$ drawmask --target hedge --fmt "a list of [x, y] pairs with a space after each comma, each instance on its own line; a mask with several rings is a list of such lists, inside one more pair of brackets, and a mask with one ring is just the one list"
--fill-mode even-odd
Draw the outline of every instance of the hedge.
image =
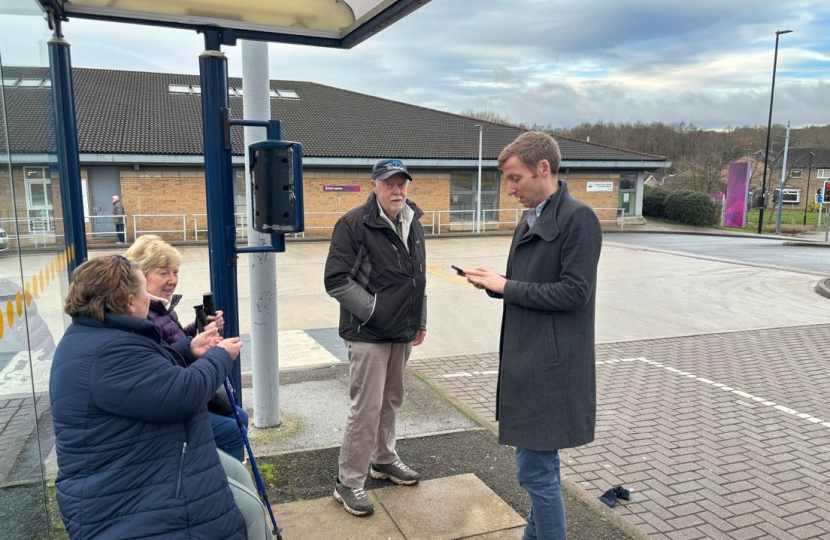
[[649, 217], [666, 218], [665, 211], [665, 201], [670, 191], [660, 188], [646, 186], [644, 190], [643, 203], [643, 215]]
[[689, 190], [670, 191], [660, 188], [649, 188], [644, 191], [643, 208], [643, 215], [662, 218], [682, 224], [701, 227], [713, 227], [719, 222], [719, 209], [713, 199], [706, 194]]

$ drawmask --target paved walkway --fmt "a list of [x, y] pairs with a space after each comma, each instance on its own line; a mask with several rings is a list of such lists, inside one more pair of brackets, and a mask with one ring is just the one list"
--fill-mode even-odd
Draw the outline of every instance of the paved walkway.
[[[830, 538], [830, 400], [830, 371], [824, 345], [830, 330], [827, 324], [597, 345], [598, 418], [597, 438], [592, 444], [565, 452], [563, 473], [597, 496], [613, 485], [622, 484], [633, 491], [632, 500], [614, 510], [654, 538], [683, 539], [712, 538], [744, 539], [761, 538], [789, 539]], [[409, 366], [439, 383], [472, 409], [493, 421], [498, 355], [484, 355], [412, 360]]]
[[6, 480], [22, 449], [35, 427], [35, 417], [40, 416], [49, 409], [49, 403], [48, 394], [42, 393], [37, 395], [37, 407], [32, 396], [19, 395], [5, 396], [0, 401], [0, 483]]

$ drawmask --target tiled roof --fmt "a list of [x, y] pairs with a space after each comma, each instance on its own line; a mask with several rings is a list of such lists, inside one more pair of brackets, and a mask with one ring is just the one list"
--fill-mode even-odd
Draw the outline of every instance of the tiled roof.
[[[369, 158], [386, 157], [437, 159], [477, 159], [479, 131], [475, 124], [484, 124], [483, 159], [496, 159], [503, 148], [522, 132], [520, 128], [478, 120], [309, 82], [271, 80], [271, 90], [294, 90], [300, 99], [271, 99], [272, 118], [283, 120], [283, 138], [302, 142], [304, 156], [317, 157]], [[193, 75], [74, 68], [74, 79], [80, 153], [167, 155], [202, 155], [201, 102], [199, 95], [170, 93], [169, 85], [199, 85], [199, 76]], [[45, 152], [53, 147], [50, 92], [44, 89], [5, 88], [13, 152]], [[666, 158], [558, 137], [564, 161], [647, 161], [657, 166]], [[3, 77], [49, 77], [45, 68], [6, 67]], [[233, 128], [234, 154], [240, 154], [243, 147], [243, 129]], [[242, 118], [242, 97], [230, 97], [233, 118]], [[229, 87], [241, 88], [241, 78], [230, 78]]]
[[[812, 169], [821, 168], [826, 168], [830, 167], [830, 149], [822, 148], [790, 148], [787, 155], [787, 168], [802, 168], [806, 169], [809, 165]], [[814, 154], [811, 161], [809, 155], [811, 151]], [[783, 156], [779, 155], [778, 160]]]

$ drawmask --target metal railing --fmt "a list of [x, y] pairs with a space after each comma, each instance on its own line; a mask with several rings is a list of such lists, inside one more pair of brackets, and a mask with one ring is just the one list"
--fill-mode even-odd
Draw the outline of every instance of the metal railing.
[[[436, 211], [424, 211], [424, 216], [429, 215], [429, 223], [422, 217], [421, 221], [422, 227], [431, 229], [429, 234], [433, 235], [436, 227], [435, 223], [436, 217]], [[305, 238], [305, 232], [311, 230], [333, 230], [334, 225], [328, 225], [324, 226], [306, 226], [303, 232], [294, 234], [292, 238]], [[333, 215], [341, 217], [347, 212], [307, 212], [303, 215], [307, 217], [321, 215]]]
[[113, 230], [107, 231], [101, 231], [95, 232], [94, 220], [104, 219], [108, 219], [112, 220], [116, 217], [121, 217], [123, 220], [126, 228], [126, 216], [120, 215], [119, 216], [113, 215], [94, 215], [84, 219], [89, 219], [92, 225], [91, 227], [92, 231], [86, 233], [87, 235], [92, 237], [99, 236], [110, 236], [114, 237], [118, 234], [114, 228], [114, 222], [110, 222], [113, 226]]
[[[186, 220], [187, 214], [159, 214], [155, 215], [141, 214], [133, 214], [133, 225], [134, 241], [141, 235], [147, 233], [181, 233], [183, 237], [181, 241], [186, 241], [187, 237], [187, 229]], [[141, 218], [177, 218], [180, 217], [182, 221], [182, 229], [139, 229], [138, 225]]]
[[[593, 208], [597, 216], [600, 223], [614, 223], [620, 226], [620, 230], [624, 230], [625, 218], [625, 208], [619, 207], [609, 207], [607, 208]], [[601, 212], [611, 212], [611, 211], [615, 212], [615, 217], [612, 219], [603, 219], [599, 216]]]
[[[333, 230], [334, 224], [329, 226], [306, 226], [303, 232], [294, 234], [292, 238], [305, 238], [306, 231], [313, 230]], [[311, 216], [333, 215], [338, 217], [342, 216], [347, 212], [305, 212], [304, 216], [307, 218]]]
[[[7, 232], [9, 241], [16, 240], [28, 240], [34, 243], [34, 247], [53, 245], [65, 235], [56, 233], [56, 223], [63, 218], [26, 218], [18, 220], [11, 218], [0, 219], [0, 226]], [[188, 240], [187, 214], [134, 214], [133, 219], [133, 240], [144, 234], [164, 233], [181, 235], [183, 242]], [[427, 210], [420, 220], [427, 235], [437, 236], [451, 229], [475, 236], [475, 219], [451, 221], [454, 215], [475, 215], [475, 210]], [[482, 209], [482, 232], [517, 226], [525, 209], [521, 208]], [[614, 223], [624, 230], [626, 215], [625, 208], [617, 207], [593, 208], [601, 223]], [[181, 220], [181, 228], [140, 228], [142, 219], [161, 221]], [[206, 219], [207, 213], [192, 214], [193, 224], [193, 233], [195, 241], [204, 241], [207, 224], [200, 228], [200, 220]], [[247, 215], [243, 212], [235, 213], [238, 237], [247, 238]], [[306, 231], [333, 231], [335, 218], [330, 225], [308, 225], [303, 232], [294, 234], [293, 238], [306, 238]], [[317, 216], [342, 216], [347, 212], [305, 212], [306, 221]], [[106, 236], [116, 237], [116, 231], [94, 231], [86, 232], [87, 237]], [[117, 217], [113, 215], [94, 215], [86, 218], [94, 224], [95, 220], [110, 219]], [[602, 217], [604, 213], [614, 212], [614, 218]]]
[[[440, 210], [436, 211], [438, 216], [437, 232], [434, 233], [440, 236], [442, 229], [448, 229], [455, 228], [462, 232], [468, 232], [472, 234], [476, 234], [476, 229], [475, 210]], [[486, 232], [488, 226], [496, 225], [495, 229], [500, 229], [502, 225], [517, 225], [524, 210], [517, 208], [508, 208], [504, 209], [499, 208], [495, 209], [482, 209], [482, 215], [481, 228], [482, 232]], [[467, 214], [471, 215], [472, 219], [466, 220], [452, 221], [452, 215]], [[513, 220], [509, 221], [501, 221], [501, 213], [513, 213]], [[488, 221], [487, 215], [492, 213], [497, 215], [493, 220]], [[443, 215], [450, 216], [444, 223]]]
[[[56, 223], [63, 218], [45, 217], [39, 218], [25, 218], [21, 219], [7, 218], [0, 219], [0, 225], [6, 233], [7, 237], [6, 248], [12, 240], [16, 241], [27, 240], [33, 242], [35, 248], [42, 246], [52, 245], [56, 244], [58, 238], [63, 238], [64, 235], [56, 233]], [[25, 225], [25, 231], [21, 231], [21, 225]]]
[[[238, 212], [234, 214], [236, 219], [236, 233], [238, 237], [247, 238], [247, 220], [246, 213], [242, 212]], [[198, 222], [199, 218], [204, 217], [206, 222], [207, 215], [206, 213], [201, 213], [197, 214], [193, 214], [193, 225], [195, 241], [199, 241], [199, 233], [208, 233], [207, 222], [204, 229], [199, 228]]]
[[[486, 231], [487, 225], [496, 225], [496, 229], [500, 229], [502, 225], [512, 225], [513, 227], [517, 226], [525, 209], [482, 209], [482, 230]], [[513, 213], [513, 221], [501, 221], [500, 217], [497, 217], [495, 221], [487, 221], [487, 213], [496, 213], [497, 216], [501, 216], [501, 213], [508, 213], [512, 211]]]

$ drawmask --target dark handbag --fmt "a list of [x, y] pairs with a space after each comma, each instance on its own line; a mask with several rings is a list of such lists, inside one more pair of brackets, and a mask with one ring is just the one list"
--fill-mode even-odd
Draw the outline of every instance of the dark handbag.
[[214, 414], [225, 416], [229, 416], [234, 414], [234, 410], [228, 398], [227, 393], [223, 384], [211, 398], [208, 403], [208, 411]]

